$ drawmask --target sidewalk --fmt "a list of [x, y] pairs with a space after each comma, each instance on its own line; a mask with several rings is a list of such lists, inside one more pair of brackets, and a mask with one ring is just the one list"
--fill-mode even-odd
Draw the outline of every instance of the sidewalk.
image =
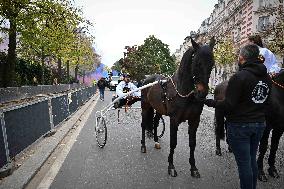
[[[56, 148], [60, 142], [61, 142], [71, 129], [76, 129], [77, 123], [81, 121], [81, 118], [84, 114], [93, 104], [97, 102], [98, 97], [98, 93], [97, 93], [79, 109], [67, 120], [61, 123], [61, 125], [57, 126], [55, 134], [49, 137], [44, 137], [37, 141], [36, 144], [31, 145], [31, 149], [27, 150], [33, 153], [28, 155], [25, 159], [19, 167], [9, 176], [5, 178], [0, 181], [0, 189], [6, 189], [11, 188], [15, 189], [24, 188], [29, 182], [49, 157]], [[18, 162], [15, 163], [18, 164]]]

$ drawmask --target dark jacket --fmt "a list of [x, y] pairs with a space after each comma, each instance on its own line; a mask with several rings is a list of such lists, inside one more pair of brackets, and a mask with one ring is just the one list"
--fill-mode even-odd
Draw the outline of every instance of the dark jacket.
[[271, 89], [271, 81], [268, 74], [267, 75], [267, 70], [264, 64], [256, 60], [247, 62], [240, 66], [240, 70], [230, 78], [226, 92], [225, 100], [216, 102], [216, 108], [220, 108], [225, 110], [227, 114], [226, 119], [230, 122], [244, 123], [255, 122], [265, 122], [265, 109], [268, 104], [268, 100], [270, 95]]
[[99, 89], [104, 89], [107, 85], [107, 81], [103, 79], [100, 79], [97, 84]]

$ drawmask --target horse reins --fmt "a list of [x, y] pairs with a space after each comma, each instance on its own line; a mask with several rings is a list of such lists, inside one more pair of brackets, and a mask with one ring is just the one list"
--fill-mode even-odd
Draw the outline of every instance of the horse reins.
[[185, 98], [189, 97], [190, 95], [194, 93], [194, 90], [193, 90], [187, 94], [185, 95], [183, 95], [179, 93], [175, 84], [173, 81], [172, 77], [170, 77], [170, 79], [173, 85], [175, 90], [180, 97]]
[[284, 86], [278, 83], [272, 79], [271, 79], [274, 84], [283, 89], [284, 89]]

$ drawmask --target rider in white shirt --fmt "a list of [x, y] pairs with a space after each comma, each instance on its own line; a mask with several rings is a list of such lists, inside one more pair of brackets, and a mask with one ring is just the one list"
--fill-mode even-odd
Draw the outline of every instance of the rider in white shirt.
[[[126, 93], [134, 90], [138, 88], [131, 82], [130, 81], [130, 75], [128, 74], [124, 74], [123, 77], [123, 81], [122, 81], [117, 85], [116, 90], [116, 95], [119, 97], [121, 97]], [[120, 107], [126, 104], [129, 105], [131, 105], [140, 100], [141, 100], [141, 91], [136, 91], [138, 92], [134, 92], [131, 94], [122, 98], [119, 102], [118, 105], [115, 105], [116, 109], [118, 107]]]
[[260, 36], [258, 35], [251, 35], [253, 36], [249, 36], [248, 39], [249, 43], [252, 43], [258, 45], [260, 53], [264, 58], [264, 65], [266, 66], [268, 74], [274, 75], [280, 72], [281, 69], [276, 60], [276, 58], [274, 54], [268, 49], [263, 47], [263, 44]]

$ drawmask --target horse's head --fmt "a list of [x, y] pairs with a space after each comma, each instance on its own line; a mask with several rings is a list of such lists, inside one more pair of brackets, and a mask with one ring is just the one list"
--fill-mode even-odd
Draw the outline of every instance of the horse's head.
[[191, 38], [191, 41], [194, 51], [192, 59], [192, 74], [196, 88], [195, 95], [198, 98], [205, 98], [208, 93], [208, 84], [212, 68], [214, 64], [213, 49], [213, 48], [215, 44], [215, 40], [213, 36], [210, 41], [209, 45], [201, 45], [197, 43]]

